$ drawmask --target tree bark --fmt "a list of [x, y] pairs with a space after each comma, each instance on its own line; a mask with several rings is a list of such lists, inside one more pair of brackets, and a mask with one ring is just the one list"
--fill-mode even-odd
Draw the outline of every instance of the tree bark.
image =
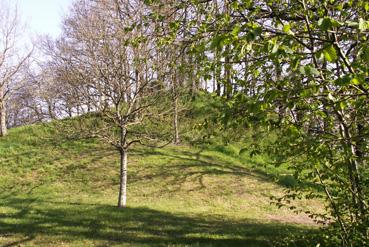
[[5, 102], [2, 100], [0, 100], [0, 135], [1, 137], [7, 135], [7, 131], [6, 118], [6, 109]]
[[[230, 52], [231, 48], [229, 44], [225, 47], [225, 58], [224, 72], [225, 82], [226, 84], [224, 88], [225, 89], [224, 94], [224, 96], [228, 99], [230, 99], [232, 96], [233, 91], [232, 93], [233, 86], [232, 88], [231, 73], [231, 69], [232, 67], [230, 61]], [[230, 15], [229, 1], [225, 1], [225, 13], [228, 15]]]
[[178, 98], [176, 97], [175, 96], [173, 104], [174, 116], [173, 122], [174, 134], [174, 144], [178, 145], [180, 142], [179, 132], [178, 121]]
[[118, 200], [118, 207], [120, 208], [124, 208], [126, 207], [127, 191], [127, 175], [128, 153], [127, 151], [129, 150], [122, 149], [120, 152], [120, 186]]
[[54, 110], [53, 103], [48, 100], [47, 101], [48, 107], [48, 111], [49, 117], [53, 120], [57, 119], [56, 118], [56, 114], [55, 116]]
[[178, 83], [177, 78], [177, 74], [176, 70], [173, 74], [172, 81], [172, 97], [173, 103], [172, 101], [173, 107], [173, 123], [174, 137], [173, 135], [174, 140], [173, 141], [176, 145], [180, 143], [178, 117], [178, 87], [177, 83]]
[[193, 59], [191, 54], [189, 57], [189, 63], [190, 67], [189, 74], [189, 82], [191, 83], [190, 88], [190, 93], [192, 97], [193, 97], [196, 91], [196, 79], [194, 75], [194, 72]]
[[4, 91], [3, 87], [0, 87], [0, 137], [5, 136], [7, 133], [6, 116], [6, 108], [4, 96]]
[[228, 99], [230, 99], [232, 96], [232, 89], [231, 72], [231, 67], [229, 55], [230, 47], [228, 44], [226, 47], [225, 61], [224, 70], [225, 83], [226, 83], [225, 87], [224, 96]]

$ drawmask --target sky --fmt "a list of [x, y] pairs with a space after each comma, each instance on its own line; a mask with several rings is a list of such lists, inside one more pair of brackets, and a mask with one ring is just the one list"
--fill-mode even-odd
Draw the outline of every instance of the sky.
[[18, 0], [18, 8], [22, 19], [26, 26], [28, 33], [35, 33], [44, 35], [47, 34], [54, 38], [58, 37], [61, 32], [61, 22], [63, 17], [68, 11], [69, 7], [74, 0]]

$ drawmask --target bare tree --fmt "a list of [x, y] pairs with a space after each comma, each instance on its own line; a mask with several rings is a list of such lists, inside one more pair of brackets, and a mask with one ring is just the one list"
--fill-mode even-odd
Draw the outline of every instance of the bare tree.
[[7, 106], [6, 102], [10, 96], [11, 92], [21, 87], [21, 80], [20, 73], [25, 66], [32, 52], [26, 52], [22, 55], [19, 51], [20, 25], [17, 8], [16, 6], [11, 6], [7, 1], [0, 1], [0, 136], [5, 136], [7, 133], [6, 106]]
[[[157, 102], [164, 99], [158, 86], [153, 60], [156, 50], [152, 42], [147, 38], [152, 30], [151, 26], [140, 25], [145, 6], [139, 1], [128, 0], [121, 4], [115, 1], [101, 0], [92, 2], [80, 0], [73, 7], [71, 16], [65, 19], [63, 36], [56, 44], [58, 54], [52, 60], [58, 83], [68, 84], [81, 98], [73, 104], [77, 104], [82, 108], [86, 108], [86, 102], [89, 102], [92, 113], [84, 116], [82, 125], [84, 130], [88, 130], [89, 135], [97, 137], [114, 146], [120, 155], [120, 184], [118, 202], [118, 207], [126, 207], [128, 158], [129, 148], [136, 143], [148, 145], [158, 136], [150, 129], [145, 129], [144, 121], [154, 121], [167, 113], [158, 107]], [[163, 120], [159, 123], [163, 126]]]

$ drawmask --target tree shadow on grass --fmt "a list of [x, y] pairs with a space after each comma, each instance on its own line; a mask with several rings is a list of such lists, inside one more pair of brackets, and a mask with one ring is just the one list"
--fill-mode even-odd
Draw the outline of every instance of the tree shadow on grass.
[[252, 220], [232, 221], [216, 216], [200, 216], [177, 215], [167, 212], [159, 211], [143, 207], [121, 209], [111, 206], [101, 205], [57, 202], [31, 199], [7, 198], [0, 203], [0, 207], [4, 206], [12, 208], [11, 213], [0, 213], [0, 235], [11, 236], [22, 236], [17, 240], [3, 245], [8, 246], [17, 246], [21, 242], [31, 241], [35, 238], [42, 239], [43, 243], [50, 241], [72, 242], [77, 241], [91, 241], [96, 245], [109, 245], [128, 243], [134, 245], [165, 246], [171, 245], [190, 246], [273, 246], [273, 241], [279, 240], [290, 233], [299, 234], [307, 233], [307, 230], [293, 226], [276, 223], [263, 224]]
[[[169, 164], [154, 175], [147, 175], [143, 177], [139, 176], [136, 174], [130, 178], [131, 182], [140, 181], [143, 179], [168, 179], [170, 186], [175, 184], [179, 186], [185, 182], [191, 176], [196, 178], [199, 184], [198, 188], [201, 189], [205, 187], [202, 182], [205, 175], [230, 175], [238, 177], [252, 177], [256, 180], [262, 182], [275, 183], [285, 188], [289, 189], [295, 187], [298, 182], [292, 175], [279, 173], [269, 173], [261, 168], [267, 165], [253, 160], [247, 160], [248, 164], [242, 165], [238, 165], [231, 161], [223, 160], [210, 155], [202, 154], [205, 149], [201, 148], [198, 152], [193, 152], [175, 149], [170, 153], [164, 152], [160, 150], [139, 149], [132, 152], [134, 155], [145, 156], [160, 156], [169, 158]], [[318, 191], [322, 189], [320, 187], [312, 183], [305, 182], [302, 186], [310, 187]], [[181, 163], [176, 162], [180, 159]], [[158, 168], [162, 168], [159, 165]]]
[[[220, 160], [215, 157], [208, 155], [201, 154], [201, 152], [193, 152], [178, 150], [174, 150], [170, 153], [164, 152], [160, 150], [149, 150], [142, 149], [138, 150], [134, 150], [133, 155], [140, 156], [159, 156], [167, 159], [167, 163], [163, 164], [165, 167], [159, 165], [151, 166], [150, 169], [158, 170], [149, 174], [141, 174], [138, 172], [131, 172], [129, 180], [131, 184], [145, 180], [166, 181], [167, 185], [171, 185], [171, 189], [174, 185], [179, 191], [184, 183], [190, 179], [194, 182], [198, 184], [197, 188], [200, 190], [206, 187], [203, 182], [204, 176], [217, 176], [228, 175], [236, 177], [234, 178], [249, 177], [260, 182], [265, 182], [274, 183], [275, 181], [271, 177], [264, 173], [253, 170], [246, 166], [238, 165], [230, 161]], [[174, 193], [173, 189], [169, 191]]]

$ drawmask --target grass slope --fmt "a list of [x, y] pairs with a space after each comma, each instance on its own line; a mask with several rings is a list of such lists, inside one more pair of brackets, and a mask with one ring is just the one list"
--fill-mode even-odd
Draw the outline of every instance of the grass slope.
[[[315, 227], [306, 216], [296, 215], [285, 209], [279, 209], [270, 204], [270, 195], [281, 195], [284, 188], [263, 172], [251, 168], [256, 165], [249, 160], [232, 155], [233, 146], [227, 149], [211, 148], [196, 148], [188, 146], [171, 146], [161, 149], [150, 149], [136, 146], [129, 155], [128, 209], [116, 209], [118, 182], [118, 157], [113, 149], [94, 140], [67, 140], [55, 133], [50, 125], [36, 125], [12, 129], [7, 137], [0, 139], [0, 246], [271, 246], [275, 241], [291, 234], [313, 231]], [[310, 203], [309, 207], [319, 207], [318, 203]], [[308, 208], [303, 200], [300, 205]]]

